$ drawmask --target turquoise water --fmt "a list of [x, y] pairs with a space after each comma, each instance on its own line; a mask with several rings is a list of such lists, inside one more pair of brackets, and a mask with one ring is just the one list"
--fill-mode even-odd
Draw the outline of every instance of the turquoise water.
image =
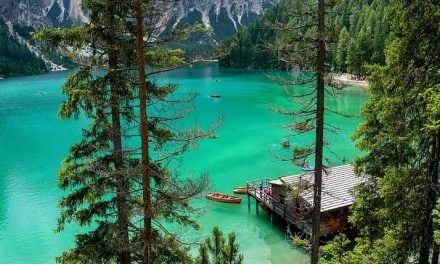
[[[0, 263], [54, 263], [54, 257], [73, 244], [73, 235], [78, 231], [77, 227], [69, 226], [65, 232], [58, 234], [54, 232], [58, 213], [57, 202], [63, 193], [55, 187], [57, 170], [70, 145], [80, 138], [81, 128], [87, 124], [85, 120], [73, 121], [62, 121], [57, 118], [58, 107], [63, 99], [60, 88], [68, 73], [56, 73], [47, 75], [0, 80]], [[283, 90], [273, 83], [263, 72], [247, 71], [219, 70], [217, 65], [180, 70], [174, 73], [161, 76], [161, 81], [180, 84], [180, 93], [198, 92], [195, 113], [190, 116], [188, 123], [197, 123], [206, 128], [221, 115], [225, 119], [218, 133], [219, 139], [202, 141], [198, 149], [187, 153], [181, 162], [179, 173], [186, 176], [208, 173], [213, 191], [230, 192], [233, 187], [243, 185], [249, 180], [299, 173], [299, 169], [289, 163], [280, 161], [277, 157], [291, 154], [280, 146], [281, 140], [289, 134], [281, 127], [289, 121], [271, 111], [272, 105], [289, 106], [295, 103], [285, 96]], [[271, 224], [268, 215], [261, 210], [258, 216], [255, 212], [254, 202], [249, 213], [246, 198], [241, 205], [228, 205], [212, 203], [202, 199], [196, 203], [202, 206], [206, 213], [198, 219], [202, 229], [196, 232], [183, 229], [182, 234], [187, 241], [194, 241], [209, 234], [213, 226], [220, 226], [224, 232], [236, 232], [246, 263], [307, 263], [307, 257], [301, 250], [291, 247], [285, 238], [283, 226]], [[349, 138], [360, 120], [330, 115], [326, 119], [343, 130], [337, 135], [328, 135], [333, 154], [327, 153], [333, 165], [340, 165], [342, 156], [350, 161], [358, 153]], [[366, 97], [361, 90], [354, 88], [346, 90], [338, 100], [327, 100], [333, 109], [356, 114]], [[312, 142], [312, 135], [290, 138], [293, 144], [301, 145]], [[222, 98], [218, 100], [210, 98], [209, 94], [221, 94]]]

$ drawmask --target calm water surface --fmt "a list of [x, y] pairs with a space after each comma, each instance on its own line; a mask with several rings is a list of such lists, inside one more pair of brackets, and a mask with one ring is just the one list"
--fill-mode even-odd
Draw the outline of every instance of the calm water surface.
[[[70, 225], [65, 232], [58, 234], [54, 232], [59, 211], [56, 203], [63, 194], [56, 186], [56, 176], [61, 160], [66, 156], [69, 146], [81, 137], [81, 128], [87, 125], [86, 120], [62, 121], [57, 118], [58, 108], [63, 99], [60, 88], [68, 73], [56, 73], [47, 75], [0, 80], [0, 263], [53, 263], [55, 257], [73, 244], [73, 235], [80, 229]], [[203, 141], [197, 150], [187, 153], [183, 159], [178, 173], [187, 176], [208, 172], [211, 182], [211, 189], [220, 192], [231, 192], [232, 187], [243, 185], [249, 180], [299, 173], [299, 169], [291, 164], [281, 161], [276, 157], [291, 154], [280, 146], [280, 141], [289, 134], [282, 128], [289, 120], [273, 113], [271, 106], [290, 106], [296, 104], [285, 96], [284, 92], [262, 72], [221, 70], [215, 65], [181, 70], [171, 74], [161, 76], [160, 82], [172, 82], [180, 85], [179, 93], [198, 92], [195, 114], [190, 116], [188, 123], [197, 123], [205, 127], [220, 116], [224, 116], [224, 122], [218, 133], [219, 139]], [[249, 213], [246, 198], [241, 205], [228, 205], [211, 203], [202, 199], [196, 203], [205, 208], [206, 212], [199, 220], [202, 229], [198, 231], [184, 231], [183, 236], [190, 241], [208, 235], [214, 225], [220, 226], [223, 231], [237, 234], [246, 263], [307, 263], [307, 258], [301, 250], [291, 247], [285, 238], [282, 225], [270, 225], [270, 218], [262, 210], [256, 216], [254, 202]], [[330, 115], [326, 119], [343, 130], [337, 135], [328, 135], [333, 155], [326, 151], [333, 165], [339, 165], [343, 157], [350, 161], [358, 153], [349, 138], [360, 120]], [[362, 91], [354, 88], [346, 90], [338, 100], [327, 100], [333, 109], [358, 114], [360, 106], [366, 98]], [[293, 145], [312, 143], [312, 135], [290, 138]], [[222, 98], [218, 100], [211, 99], [209, 94], [221, 94]]]

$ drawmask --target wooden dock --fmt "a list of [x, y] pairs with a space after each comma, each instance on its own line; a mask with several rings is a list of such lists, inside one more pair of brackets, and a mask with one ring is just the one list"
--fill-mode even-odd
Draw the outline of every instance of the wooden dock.
[[275, 213], [284, 220], [285, 220], [287, 224], [291, 224], [303, 231], [306, 235], [311, 235], [312, 225], [310, 221], [304, 221], [303, 217], [299, 215], [293, 214], [288, 214], [288, 209], [284, 202], [274, 198], [269, 191], [271, 179], [263, 179], [252, 181], [247, 183], [248, 193], [248, 211], [251, 207], [251, 197], [255, 199], [256, 203], [256, 213], [259, 214], [259, 206], [260, 206], [267, 210], [271, 217], [271, 222]]
[[[258, 212], [260, 206], [266, 209], [270, 214], [272, 220], [275, 213], [287, 222], [287, 224], [292, 224], [306, 235], [310, 235], [312, 226], [313, 194], [314, 172], [307, 172], [300, 174], [280, 177], [277, 179], [263, 179], [247, 182], [248, 198], [248, 207], [250, 211], [250, 197], [254, 198], [256, 202], [256, 211]], [[356, 175], [353, 165], [347, 164], [339, 166], [327, 168], [323, 177], [321, 203], [321, 225], [320, 227], [322, 236], [331, 235], [342, 231], [349, 226], [348, 219], [350, 212], [350, 207], [353, 203], [355, 199], [352, 189], [366, 181], [365, 175]]]

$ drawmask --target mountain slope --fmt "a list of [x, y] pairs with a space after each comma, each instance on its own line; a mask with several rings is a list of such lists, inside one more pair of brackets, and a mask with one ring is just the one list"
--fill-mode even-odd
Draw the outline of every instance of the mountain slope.
[[230, 36], [238, 31], [242, 27], [246, 25], [255, 18], [262, 15], [265, 10], [273, 6], [278, 0], [185, 0], [170, 4], [161, 22], [163, 29], [168, 28], [173, 28], [186, 23], [190, 24], [197, 23], [202, 23], [207, 27], [212, 28], [213, 32], [213, 36], [216, 40], [220, 40]]
[[[247, 24], [254, 18], [263, 14], [265, 10], [273, 6], [278, 0], [183, 0], [179, 1], [171, 1], [167, 7], [164, 7], [164, 13], [161, 20], [158, 23], [162, 31], [186, 24], [201, 23], [208, 27], [212, 27], [215, 39], [222, 39], [231, 35], [243, 26]], [[15, 25], [26, 26], [31, 26], [35, 28], [39, 28], [43, 26], [51, 26], [56, 27], [69, 25], [73, 23], [82, 23], [88, 20], [86, 10], [82, 7], [81, 0], [0, 0], [0, 16], [5, 22], [8, 21]]]
[[29, 75], [42, 73], [46, 71], [46, 67], [45, 62], [30, 51], [23, 45], [19, 44], [16, 40], [13, 39], [9, 33], [6, 25], [0, 23], [0, 77], [8, 77], [22, 75]]
[[73, 23], [81, 23], [87, 21], [87, 16], [82, 7], [81, 2], [83, 0], [37, 0], [39, 1], [31, 0], [0, 0], [0, 17], [2, 17], [5, 22], [8, 21], [15, 25], [26, 26], [31, 26], [35, 28], [39, 28], [43, 26], [52, 26], [56, 27], [66, 25]]
[[[164, 6], [164, 12], [158, 24], [159, 34], [165, 33], [177, 27], [199, 23], [201, 23], [213, 30], [208, 36], [199, 36], [181, 43], [176, 43], [175, 47], [186, 49], [189, 56], [196, 56], [209, 53], [217, 46], [219, 42], [232, 35], [255, 18], [263, 15], [264, 11], [273, 6], [279, 0], [181, 0], [179, 1], [170, 1], [168, 6]], [[0, 0], [0, 24], [12, 25], [7, 28], [12, 31], [7, 39], [30, 50], [35, 55], [39, 56], [43, 53], [29, 41], [29, 34], [24, 34], [20, 29], [24, 28], [37, 30], [42, 27], [65, 27], [74, 24], [80, 24], [88, 21], [87, 11], [82, 6], [82, 0]], [[43, 58], [49, 67], [61, 68], [53, 62]], [[6, 67], [0, 65], [0, 71]]]

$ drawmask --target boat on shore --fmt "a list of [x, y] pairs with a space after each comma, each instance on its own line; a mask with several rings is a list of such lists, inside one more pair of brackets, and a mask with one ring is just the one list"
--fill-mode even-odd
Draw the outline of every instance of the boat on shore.
[[234, 194], [247, 194], [249, 189], [251, 189], [245, 186], [243, 187], [237, 187], [233, 189]]
[[226, 194], [218, 193], [209, 193], [206, 197], [207, 199], [219, 202], [228, 203], [232, 203], [237, 204], [241, 203], [241, 198], [239, 197]]

